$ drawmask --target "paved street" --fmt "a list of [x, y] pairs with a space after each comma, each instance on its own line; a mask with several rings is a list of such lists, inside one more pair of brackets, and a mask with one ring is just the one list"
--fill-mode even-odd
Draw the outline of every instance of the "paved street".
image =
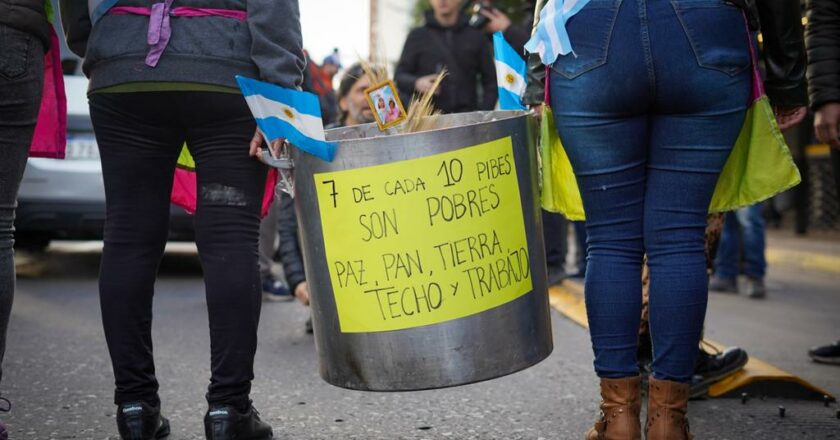
[[[273, 424], [280, 439], [578, 439], [594, 419], [597, 402], [595, 378], [591, 371], [591, 355], [587, 332], [554, 311], [555, 351], [551, 357], [534, 368], [490, 382], [444, 390], [407, 393], [366, 393], [337, 389], [319, 378], [313, 339], [303, 331], [308, 310], [296, 303], [264, 303], [253, 397], [263, 416]], [[116, 438], [110, 365], [100, 324], [96, 282], [99, 254], [98, 243], [54, 245], [46, 259], [26, 266], [22, 270], [35, 276], [20, 278], [10, 329], [2, 392], [14, 403], [13, 411], [5, 416], [13, 439], [101, 439]], [[771, 268], [769, 299], [759, 302], [740, 296], [712, 295], [707, 334], [719, 342], [742, 345], [752, 354], [795, 373], [840, 396], [840, 368], [811, 364], [805, 353], [810, 345], [830, 342], [840, 336], [840, 275]], [[191, 246], [178, 245], [165, 258], [157, 288], [154, 334], [164, 411], [172, 419], [173, 439], [203, 439], [204, 390], [209, 374], [209, 342], [200, 268]], [[821, 403], [755, 398], [746, 405], [735, 399], [698, 401], [691, 404], [691, 424], [697, 439], [840, 439], [840, 422], [837, 403], [826, 409]], [[778, 406], [786, 407], [786, 418], [778, 417]]]

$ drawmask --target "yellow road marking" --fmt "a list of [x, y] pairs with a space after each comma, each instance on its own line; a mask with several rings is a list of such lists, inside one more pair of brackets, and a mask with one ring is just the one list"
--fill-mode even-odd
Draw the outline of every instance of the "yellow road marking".
[[790, 250], [783, 250], [768, 248], [766, 251], [766, 259], [769, 264], [782, 264], [795, 266], [803, 269], [840, 274], [840, 256], [821, 254], [809, 252]]

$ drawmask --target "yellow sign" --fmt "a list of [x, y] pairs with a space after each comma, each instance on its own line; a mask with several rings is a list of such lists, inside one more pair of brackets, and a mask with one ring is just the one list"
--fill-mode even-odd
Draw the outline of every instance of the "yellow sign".
[[533, 290], [531, 271], [511, 138], [507, 137], [488, 143], [427, 157], [358, 169], [318, 174], [314, 176], [322, 222], [327, 260], [342, 333], [391, 331], [435, 324], [469, 316], [507, 303]]

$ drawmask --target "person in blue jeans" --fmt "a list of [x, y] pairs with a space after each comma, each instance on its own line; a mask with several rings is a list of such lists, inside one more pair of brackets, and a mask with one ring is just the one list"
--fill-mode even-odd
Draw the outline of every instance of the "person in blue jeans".
[[762, 202], [755, 205], [727, 213], [724, 228], [715, 262], [714, 275], [710, 281], [709, 289], [715, 291], [738, 293], [738, 289], [739, 259], [742, 250], [744, 263], [743, 270], [748, 280], [747, 293], [750, 298], [762, 298], [766, 296], [764, 277], [766, 272], [765, 245], [765, 221], [762, 215]]
[[585, 283], [586, 303], [597, 374], [601, 379], [601, 417], [586, 435], [587, 440], [640, 439], [640, 379], [636, 355], [641, 304], [641, 272], [643, 257], [647, 255], [650, 274], [649, 320], [653, 351], [645, 438], [652, 440], [690, 438], [687, 415], [689, 383], [694, 373], [708, 296], [704, 248], [706, 216], [716, 182], [741, 129], [751, 96], [751, 29], [756, 31], [759, 15], [765, 42], [763, 54], [769, 70], [765, 85], [781, 129], [797, 124], [804, 115], [804, 56], [798, 0], [763, 2], [749, 7], [743, 0], [591, 0], [565, 23], [574, 54], [559, 57], [550, 68], [550, 91], [556, 126], [574, 168], [586, 213], [588, 261]]
[[751, 94], [750, 36], [743, 9], [721, 0], [591, 0], [565, 25], [575, 54], [559, 57], [551, 67], [550, 90], [556, 125], [577, 177], [587, 218], [588, 254], [585, 294], [597, 375], [601, 378], [602, 417], [587, 434], [587, 439], [641, 439], [639, 372], [636, 356], [641, 305], [641, 267], [646, 253], [650, 270], [650, 322], [654, 356], [650, 383], [646, 439], [690, 439], [687, 415], [688, 385], [695, 367], [708, 296], [704, 243], [706, 217], [717, 179], [743, 125]]

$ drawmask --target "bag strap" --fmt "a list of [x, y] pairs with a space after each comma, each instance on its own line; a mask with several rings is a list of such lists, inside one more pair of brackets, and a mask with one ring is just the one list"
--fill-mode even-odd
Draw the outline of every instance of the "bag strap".
[[758, 64], [757, 52], [756, 49], [749, 26], [749, 22], [745, 12], [742, 11], [747, 38], [748, 45], [750, 53], [752, 68], [752, 88], [751, 103], [756, 101], [762, 97], [765, 93], [763, 81], [760, 72]]

